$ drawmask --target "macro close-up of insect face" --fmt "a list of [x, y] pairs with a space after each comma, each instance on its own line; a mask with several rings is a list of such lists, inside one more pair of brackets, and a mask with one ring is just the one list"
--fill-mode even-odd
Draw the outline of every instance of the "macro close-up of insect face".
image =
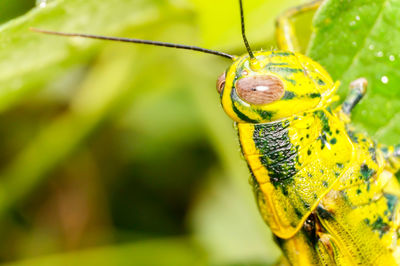
[[330, 102], [334, 92], [337, 88], [330, 77], [322, 67], [304, 56], [280, 51], [256, 52], [253, 60], [247, 56], [238, 59], [223, 76], [225, 85], [218, 88], [221, 94], [222, 104], [226, 112], [234, 121], [241, 122], [249, 122], [262, 123], [275, 121], [298, 113], [314, 109], [318, 106], [323, 106]]
[[135, 0], [98, 2], [94, 0], [27, 0], [22, 4], [6, 0], [0, 7], [6, 11], [0, 18], [0, 44], [0, 102], [3, 154], [0, 159], [0, 232], [2, 236], [0, 261], [8, 265], [284, 265], [400, 265], [400, 88], [400, 49], [399, 0], [352, 0], [281, 1], [225, 0], [218, 2], [203, 0]]

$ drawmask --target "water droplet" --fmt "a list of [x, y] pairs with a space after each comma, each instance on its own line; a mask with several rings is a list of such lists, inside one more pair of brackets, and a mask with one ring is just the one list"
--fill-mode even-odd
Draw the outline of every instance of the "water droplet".
[[348, 24], [351, 26], [354, 26], [356, 23], [356, 21], [352, 21]]
[[389, 58], [389, 60], [393, 62], [394, 60], [395, 62], [395, 56], [394, 55], [390, 55]]
[[360, 19], [360, 17], [358, 15], [355, 17], [358, 22]]
[[54, 0], [36, 0], [36, 6], [40, 8], [44, 8], [50, 3], [56, 1]]
[[375, 48], [373, 44], [370, 44], [369, 47], [370, 50], [374, 50], [374, 48]]
[[376, 56], [379, 57], [383, 57], [383, 53], [384, 52], [380, 51], [378, 52], [377, 52]]
[[36, 6], [40, 8], [43, 8], [47, 6], [47, 0], [36, 0]]
[[381, 81], [383, 84], [387, 84], [389, 80], [387, 76], [382, 76]]

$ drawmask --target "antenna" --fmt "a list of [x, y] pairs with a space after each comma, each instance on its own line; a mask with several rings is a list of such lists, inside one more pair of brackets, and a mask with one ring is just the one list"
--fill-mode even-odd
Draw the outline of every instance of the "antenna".
[[246, 37], [245, 32], [244, 14], [242, 0], [239, 0], [240, 11], [241, 19], [241, 28], [243, 40], [245, 44], [246, 48], [251, 59], [253, 59], [255, 58], [250, 46]]
[[134, 43], [150, 45], [167, 47], [179, 49], [183, 49], [197, 51], [204, 53], [220, 56], [234, 60], [236, 57], [232, 55], [222, 52], [194, 46], [185, 45], [154, 41], [130, 38], [112, 37], [97, 35], [88, 34], [74, 33], [69, 33], [53, 31], [46, 30], [35, 28], [30, 28], [31, 31], [47, 34], [53, 35], [73, 37], [79, 37], [95, 39], [114, 41]]

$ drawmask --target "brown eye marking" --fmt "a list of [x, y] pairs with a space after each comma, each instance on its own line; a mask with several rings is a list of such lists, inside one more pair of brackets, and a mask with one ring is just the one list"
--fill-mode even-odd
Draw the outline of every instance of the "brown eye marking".
[[217, 85], [216, 87], [219, 94], [221, 94], [223, 89], [225, 85], [225, 80], [226, 76], [225, 72], [219, 76], [217, 81]]
[[268, 104], [275, 101], [279, 100], [284, 94], [284, 85], [282, 81], [278, 78], [274, 76], [270, 75], [262, 75], [256, 76], [245, 77], [241, 79], [236, 82], [236, 90], [239, 97], [246, 102], [252, 104], [257, 105], [261, 105]]

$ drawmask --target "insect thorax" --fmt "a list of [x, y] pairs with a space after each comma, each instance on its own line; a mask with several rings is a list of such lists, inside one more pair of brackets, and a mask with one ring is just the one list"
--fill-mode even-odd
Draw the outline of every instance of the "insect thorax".
[[319, 109], [292, 116], [276, 122], [255, 124], [247, 123], [238, 123], [239, 136], [243, 153], [254, 178], [254, 182], [261, 193], [257, 193], [259, 206], [265, 209], [261, 211], [265, 220], [270, 226], [273, 232], [281, 238], [288, 238], [297, 232], [311, 211], [315, 209], [320, 200], [332, 187], [351, 163], [353, 152], [353, 146], [346, 133], [344, 124], [333, 114], [329, 110]]

